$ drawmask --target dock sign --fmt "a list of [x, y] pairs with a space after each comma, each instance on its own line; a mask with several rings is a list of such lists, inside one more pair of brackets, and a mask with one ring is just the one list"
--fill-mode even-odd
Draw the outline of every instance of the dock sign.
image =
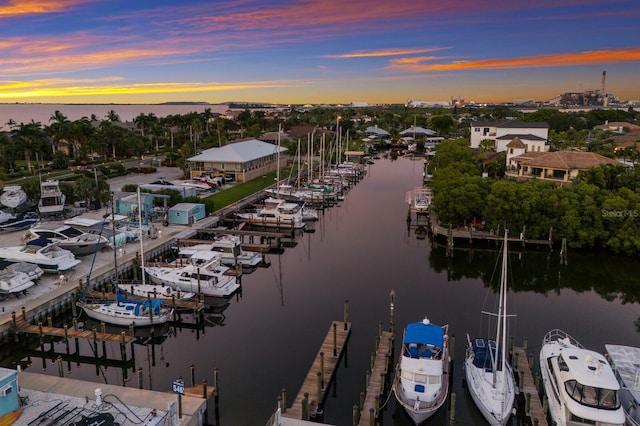
[[174, 381], [172, 385], [172, 392], [180, 395], [185, 395], [185, 391], [184, 382], [178, 381]]

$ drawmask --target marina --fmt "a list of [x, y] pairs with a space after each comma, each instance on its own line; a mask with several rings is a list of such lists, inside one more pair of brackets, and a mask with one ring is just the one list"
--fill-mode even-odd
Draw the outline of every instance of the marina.
[[[479, 332], [477, 319], [487, 292], [493, 291], [487, 279], [498, 254], [478, 246], [466, 251], [458, 246], [454, 257], [446, 257], [446, 250], [406, 230], [404, 193], [420, 179], [421, 169], [410, 160], [401, 158], [394, 161], [383, 159], [370, 166], [367, 177], [357, 184], [337, 206], [323, 210], [314, 233], [300, 233], [290, 237], [295, 246], [283, 245], [280, 252], [267, 251], [264, 255], [268, 265], [242, 277], [242, 292], [222, 305], [204, 307], [203, 314], [210, 322], [203, 328], [186, 329], [170, 323], [167, 336], [136, 347], [137, 367], [141, 368], [144, 388], [167, 393], [178, 376], [188, 377], [192, 364], [200, 371], [219, 369], [224, 379], [218, 388], [220, 424], [264, 424], [275, 411], [283, 388], [292, 393], [301, 388], [335, 319], [343, 316], [341, 300], [349, 300], [350, 335], [342, 361], [333, 372], [334, 380], [323, 404], [323, 422], [335, 425], [353, 424], [354, 406], [366, 408], [358, 415], [364, 418], [370, 406], [361, 404], [360, 394], [375, 395], [365, 387], [367, 371], [371, 369], [372, 341], [381, 319], [388, 317], [388, 295], [393, 289], [397, 296], [393, 324], [405, 324], [427, 314], [437, 323], [448, 323], [451, 336]], [[509, 256], [515, 280], [509, 302], [516, 317], [512, 335], [518, 342], [525, 338], [537, 343], [547, 330], [557, 326], [571, 329], [587, 346], [604, 349], [605, 342], [630, 345], [638, 341], [634, 324], [638, 316], [637, 279], [630, 273], [632, 265], [623, 259], [608, 259], [606, 264], [585, 254], [571, 253], [571, 267], [560, 266], [557, 252], [514, 252]], [[462, 357], [457, 357], [452, 368], [451, 394], [455, 394], [455, 424], [483, 424], [463, 384]], [[163, 227], [161, 237], [145, 241], [148, 259], [164, 258], [178, 239], [195, 240], [200, 224]], [[76, 281], [83, 279], [89, 266], [89, 258], [61, 281], [59, 276], [50, 276], [30, 293], [34, 297], [45, 290], [54, 298], [59, 291], [77, 291]], [[106, 368], [97, 378], [95, 368], [75, 368], [63, 373], [91, 382], [123, 385], [122, 368]], [[379, 410], [385, 424], [408, 425], [412, 422], [392, 399]], [[102, 252], [91, 279], [98, 283], [107, 282], [112, 253]], [[8, 299], [4, 315], [21, 311], [22, 304], [34, 316], [31, 299]], [[137, 245], [127, 245], [118, 263], [124, 270], [135, 263]], [[427, 424], [444, 425], [450, 422], [450, 409], [447, 403]], [[53, 368], [43, 369], [35, 361], [27, 370], [57, 378], [60, 372]], [[266, 241], [259, 235], [244, 234], [244, 243], [262, 244]], [[456, 353], [464, 353], [465, 339], [451, 341]], [[107, 343], [107, 353], [118, 353], [119, 342]], [[22, 359], [37, 359], [37, 350], [24, 351]], [[536, 343], [526, 349], [527, 356], [537, 353]], [[57, 352], [64, 353], [64, 343], [53, 343]], [[47, 310], [37, 316], [46, 324]], [[126, 376], [135, 379], [138, 373], [129, 371]], [[89, 351], [85, 342], [80, 340], [80, 348]], [[252, 410], [246, 410], [246, 401], [251, 401]], [[215, 407], [209, 404], [210, 421]], [[614, 287], [603, 287], [604, 282], [612, 282]], [[532, 378], [538, 370], [534, 361]], [[583, 314], [586, 306], [593, 315]]]

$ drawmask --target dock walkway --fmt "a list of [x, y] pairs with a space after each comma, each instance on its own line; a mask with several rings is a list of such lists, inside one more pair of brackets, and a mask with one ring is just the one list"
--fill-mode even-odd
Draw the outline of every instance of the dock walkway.
[[363, 426], [369, 426], [371, 424], [371, 417], [377, 418], [381, 404], [380, 397], [389, 391], [386, 385], [386, 381], [389, 374], [389, 370], [391, 362], [390, 358], [392, 355], [393, 333], [389, 331], [384, 331], [380, 337], [374, 360], [372, 360], [371, 374], [368, 383], [363, 405], [360, 409], [360, 420], [358, 425]]
[[[326, 389], [330, 386], [349, 337], [351, 332], [351, 322], [333, 321], [322, 344], [318, 353], [314, 360], [303, 384], [291, 407], [287, 409], [283, 416], [289, 418], [307, 420], [315, 414], [322, 411], [322, 407], [327, 395]], [[286, 400], [282, 402], [286, 405]]]
[[[527, 415], [531, 420], [533, 424], [544, 425], [548, 425], [547, 417], [544, 412], [542, 404], [539, 397], [539, 393], [534, 380], [532, 372], [532, 367], [529, 362], [526, 351], [526, 342], [522, 347], [513, 346], [513, 356], [518, 360], [517, 365], [513, 365], [520, 379], [520, 388], [527, 398]], [[535, 420], [539, 421], [536, 424]]]

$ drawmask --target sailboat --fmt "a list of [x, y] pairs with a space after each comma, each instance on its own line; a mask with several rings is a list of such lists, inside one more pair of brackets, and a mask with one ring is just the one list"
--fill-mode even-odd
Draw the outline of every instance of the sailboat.
[[499, 307], [496, 315], [497, 321], [496, 334], [495, 339], [489, 338], [478, 338], [470, 339], [467, 334], [468, 346], [464, 363], [465, 377], [468, 389], [474, 402], [488, 423], [492, 425], [504, 425], [509, 421], [512, 411], [515, 395], [515, 385], [512, 369], [507, 360], [507, 315], [506, 311], [508, 242], [507, 237], [508, 233], [505, 229], [499, 296]]
[[[100, 302], [86, 302], [84, 292], [80, 301], [77, 302], [77, 306], [81, 307], [88, 317], [98, 321], [118, 326], [147, 327], [166, 323], [170, 320], [173, 313], [172, 309], [164, 304], [165, 300], [162, 300], [149, 297], [145, 300], [132, 300], [121, 294], [118, 287], [116, 287], [116, 301]], [[138, 212], [141, 252], [143, 254], [142, 222], [140, 196], [140, 191], [138, 187]], [[143, 286], [145, 285], [144, 264], [143, 262], [142, 267]], [[85, 288], [85, 293], [89, 284], [91, 272], [89, 274]], [[144, 254], [140, 257], [144, 263]]]

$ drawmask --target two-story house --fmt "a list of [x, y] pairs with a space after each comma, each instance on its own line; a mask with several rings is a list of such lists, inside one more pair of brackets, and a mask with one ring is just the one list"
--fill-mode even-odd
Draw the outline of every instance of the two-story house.
[[509, 120], [502, 122], [476, 121], [471, 123], [471, 128], [470, 147], [474, 149], [478, 148], [483, 140], [491, 140], [497, 152], [507, 151], [507, 145], [517, 137], [525, 146], [526, 152], [544, 152], [548, 151], [548, 137], [549, 127], [547, 123], [537, 122], [526, 122], [514, 120]]

